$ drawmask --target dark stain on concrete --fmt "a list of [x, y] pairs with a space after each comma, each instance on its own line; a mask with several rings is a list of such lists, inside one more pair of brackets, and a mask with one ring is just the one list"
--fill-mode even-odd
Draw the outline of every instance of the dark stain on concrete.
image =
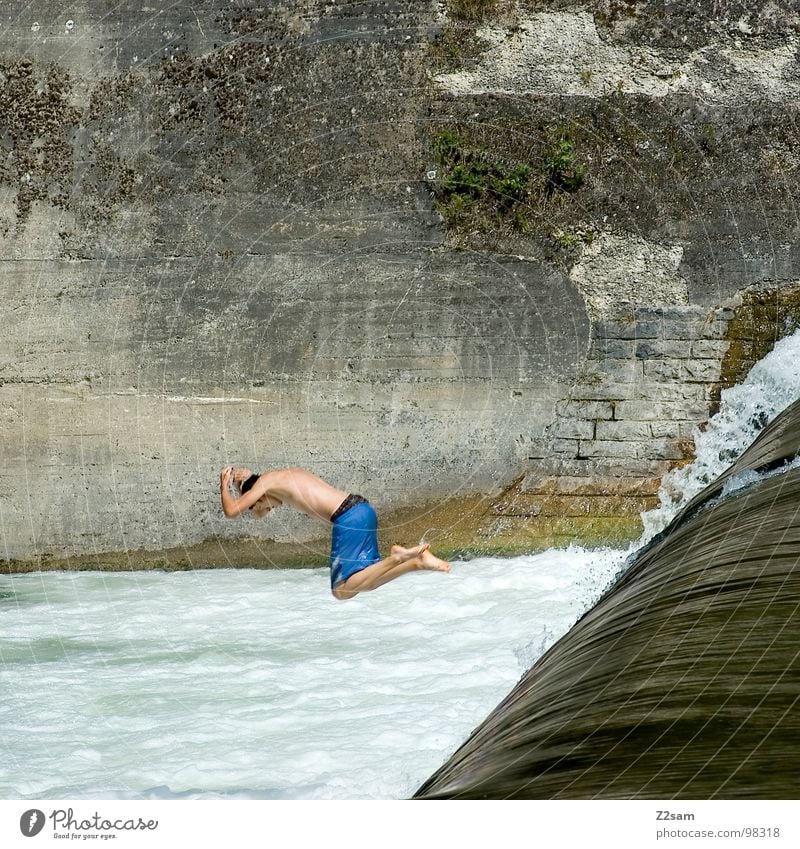
[[62, 208], [68, 208], [73, 185], [73, 161], [71, 139], [79, 123], [80, 113], [70, 102], [72, 84], [68, 73], [56, 64], [44, 65], [30, 59], [0, 60], [0, 142], [4, 155], [0, 160], [0, 181], [16, 190], [17, 223], [24, 223], [29, 217], [32, 204], [40, 200]]

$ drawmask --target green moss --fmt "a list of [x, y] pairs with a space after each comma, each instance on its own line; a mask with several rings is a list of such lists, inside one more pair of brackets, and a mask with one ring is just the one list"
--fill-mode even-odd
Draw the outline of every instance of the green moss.
[[[445, 127], [432, 131], [430, 142], [436, 168], [433, 183], [436, 207], [451, 229], [458, 233], [493, 233], [502, 229], [527, 233], [543, 212], [545, 206], [555, 194], [576, 192], [583, 183], [586, 167], [579, 161], [574, 141], [564, 133], [555, 133], [555, 141], [548, 141], [553, 135], [543, 131], [545, 138], [536, 145], [527, 144], [528, 158], [516, 157], [506, 147], [508, 133], [497, 131], [498, 149], [490, 150], [477, 139], [470, 138], [469, 131]], [[527, 135], [516, 130], [513, 142], [517, 143]], [[578, 240], [587, 241], [592, 237], [582, 230]]]
[[640, 516], [597, 517], [590, 516], [520, 520], [513, 522], [506, 521], [502, 529], [471, 540], [451, 553], [442, 549], [444, 558], [487, 556], [517, 556], [522, 554], [539, 552], [554, 548], [564, 548], [576, 544], [586, 548], [598, 548], [621, 546], [640, 538], [643, 528]]
[[584, 165], [578, 161], [573, 140], [567, 136], [563, 136], [544, 150], [542, 158], [544, 174], [546, 182], [546, 190], [549, 195], [557, 191], [574, 192], [582, 185], [586, 169]]
[[589, 245], [594, 241], [595, 233], [591, 228], [581, 229], [563, 230], [557, 227], [551, 234], [554, 242], [560, 247], [568, 249], [584, 244]]
[[712, 400], [712, 415], [719, 407], [721, 390], [741, 383], [752, 367], [772, 350], [778, 340], [795, 331], [800, 325], [800, 286], [794, 285], [783, 288], [761, 289], [746, 292], [728, 325], [726, 336], [729, 345], [721, 365], [720, 381], [714, 390]]

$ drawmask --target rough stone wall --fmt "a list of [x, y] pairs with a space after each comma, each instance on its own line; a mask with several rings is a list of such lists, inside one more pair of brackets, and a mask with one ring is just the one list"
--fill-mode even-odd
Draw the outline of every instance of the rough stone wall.
[[614, 318], [596, 322], [588, 361], [566, 398], [557, 403], [556, 416], [542, 439], [532, 442], [529, 471], [495, 506], [495, 532], [499, 542], [504, 536], [526, 534], [533, 540], [540, 536], [553, 544], [565, 544], [576, 536], [609, 541], [623, 539], [637, 532], [639, 513], [656, 506], [661, 477], [670, 469], [693, 457], [695, 428], [708, 418], [715, 393], [719, 390], [722, 358], [728, 349], [727, 329], [735, 310], [728, 308], [707, 309], [692, 306], [642, 307], [616, 312]]
[[[797, 41], [800, 18], [793, 2], [606, 0], [482, 3], [486, 16], [464, 12], [471, 4], [378, 0], [349, 4], [307, 0], [115, 4], [85, 0], [69, 12], [37, 0], [5, 4], [0, 41], [0, 295], [6, 332], [0, 340], [1, 556], [14, 564], [70, 555], [77, 564], [110, 552], [180, 550], [211, 542], [202, 561], [241, 562], [227, 542], [243, 536], [303, 545], [317, 533], [310, 521], [277, 514], [261, 524], [220, 519], [215, 474], [236, 459], [256, 468], [300, 464], [377, 501], [390, 533], [407, 538], [436, 525], [451, 549], [525, 549], [558, 540], [631, 536], [639, 507], [650, 505], [660, 474], [691, 456], [691, 432], [714, 408], [720, 389], [765, 342], [787, 331], [775, 311], [754, 309], [750, 293], [791, 290], [798, 277]], [[459, 138], [460, 178], [435, 161], [443, 131]], [[471, 529], [453, 530], [465, 514], [476, 517]], [[464, 189], [467, 165], [481, 178]], [[452, 495], [447, 512], [431, 506]]]
[[[604, 542], [639, 535], [639, 512], [654, 506], [660, 479], [667, 470], [692, 458], [694, 433], [717, 408], [721, 388], [736, 382], [782, 335], [795, 329], [798, 222], [793, 200], [798, 189], [796, 98], [800, 77], [796, 53], [799, 18], [795, 3], [680, 2], [526, 2], [496, 5], [498, 12], [475, 27], [468, 56], [443, 61], [433, 108], [435, 133], [450, 132], [458, 141], [457, 163], [474, 182], [482, 172], [473, 162], [513, 163], [526, 169], [528, 183], [512, 197], [514, 220], [497, 229], [496, 214], [484, 200], [451, 203], [461, 177], [450, 162], [432, 184], [459, 243], [475, 248], [525, 251], [564, 269], [581, 292], [593, 323], [587, 360], [541, 439], [531, 438], [528, 469], [488, 510], [482, 532], [497, 545], [516, 549], [566, 543], [577, 538]], [[560, 185], [552, 177], [555, 149], [565, 176]]]
[[104, 553], [186, 548], [208, 541], [221, 564], [238, 558], [215, 541], [251, 536], [301, 544], [320, 532], [311, 520], [279, 512], [265, 522], [225, 522], [218, 509], [217, 472], [237, 460], [257, 469], [301, 464], [383, 507], [419, 504], [423, 531], [428, 501], [497, 490], [521, 469], [530, 432], [543, 429], [586, 353], [590, 325], [581, 294], [563, 271], [529, 258], [450, 251], [424, 181], [428, 50], [438, 21], [435, 2], [237, 2], [118, 3], [87, 0], [70, 8], [29, 0], [5, 4], [0, 37], [0, 293], [5, 333], [0, 340], [1, 557], [19, 566], [71, 555], [71, 563], [102, 563]]
[[755, 363], [764, 357], [781, 337], [800, 329], [800, 284], [747, 289], [726, 305], [709, 309], [698, 305], [663, 307], [623, 307], [612, 310], [613, 317], [599, 318], [593, 323], [592, 340], [586, 363], [566, 397], [556, 404], [555, 417], [541, 438], [530, 441], [528, 471], [493, 502], [480, 531], [498, 547], [513, 550], [567, 545], [577, 538], [590, 543], [622, 542], [639, 534], [641, 513], [657, 506], [661, 479], [667, 471], [694, 458], [694, 435], [718, 409], [722, 390], [740, 383]]

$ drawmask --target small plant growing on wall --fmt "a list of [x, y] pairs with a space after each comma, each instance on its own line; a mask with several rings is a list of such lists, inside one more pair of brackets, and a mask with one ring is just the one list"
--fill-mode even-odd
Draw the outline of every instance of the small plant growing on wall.
[[569, 137], [563, 136], [545, 150], [542, 157], [545, 180], [545, 191], [548, 196], [557, 191], [574, 192], [580, 187], [583, 181], [586, 169], [577, 159], [573, 141]]
[[447, 128], [432, 135], [432, 142], [437, 178], [435, 189], [437, 207], [449, 224], [465, 224], [471, 211], [477, 226], [488, 224], [489, 219], [505, 218], [516, 229], [525, 222], [524, 208], [530, 200], [533, 170], [529, 164], [517, 162], [507, 163], [492, 157], [488, 152], [470, 144], [457, 133]]
[[529, 190], [531, 171], [531, 167], [526, 164], [520, 164], [498, 180], [498, 203], [503, 210], [511, 209], [517, 204], [525, 201]]
[[489, 233], [501, 229], [526, 232], [543, 213], [543, 207], [554, 194], [575, 192], [582, 184], [586, 169], [578, 159], [572, 139], [563, 133], [536, 154], [529, 151], [528, 161], [503, 153], [491, 151], [468, 138], [467, 133], [443, 127], [431, 133], [431, 143], [435, 167], [428, 176], [434, 191], [434, 204], [448, 224], [458, 230]]

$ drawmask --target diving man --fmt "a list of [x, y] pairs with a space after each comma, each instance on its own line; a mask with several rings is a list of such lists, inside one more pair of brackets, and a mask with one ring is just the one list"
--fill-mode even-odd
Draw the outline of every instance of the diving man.
[[287, 504], [299, 511], [332, 525], [332, 537], [330, 561], [332, 595], [342, 601], [355, 597], [358, 593], [375, 589], [405, 574], [418, 570], [450, 572], [450, 565], [432, 554], [426, 542], [411, 548], [392, 546], [390, 555], [382, 559], [378, 549], [377, 532], [377, 516], [373, 507], [360, 495], [350, 494], [334, 487], [312, 473], [300, 468], [288, 468], [257, 474], [249, 469], [229, 466], [220, 473], [220, 488], [223, 512], [227, 518], [234, 518], [249, 510], [258, 518], [264, 517], [274, 508]]

